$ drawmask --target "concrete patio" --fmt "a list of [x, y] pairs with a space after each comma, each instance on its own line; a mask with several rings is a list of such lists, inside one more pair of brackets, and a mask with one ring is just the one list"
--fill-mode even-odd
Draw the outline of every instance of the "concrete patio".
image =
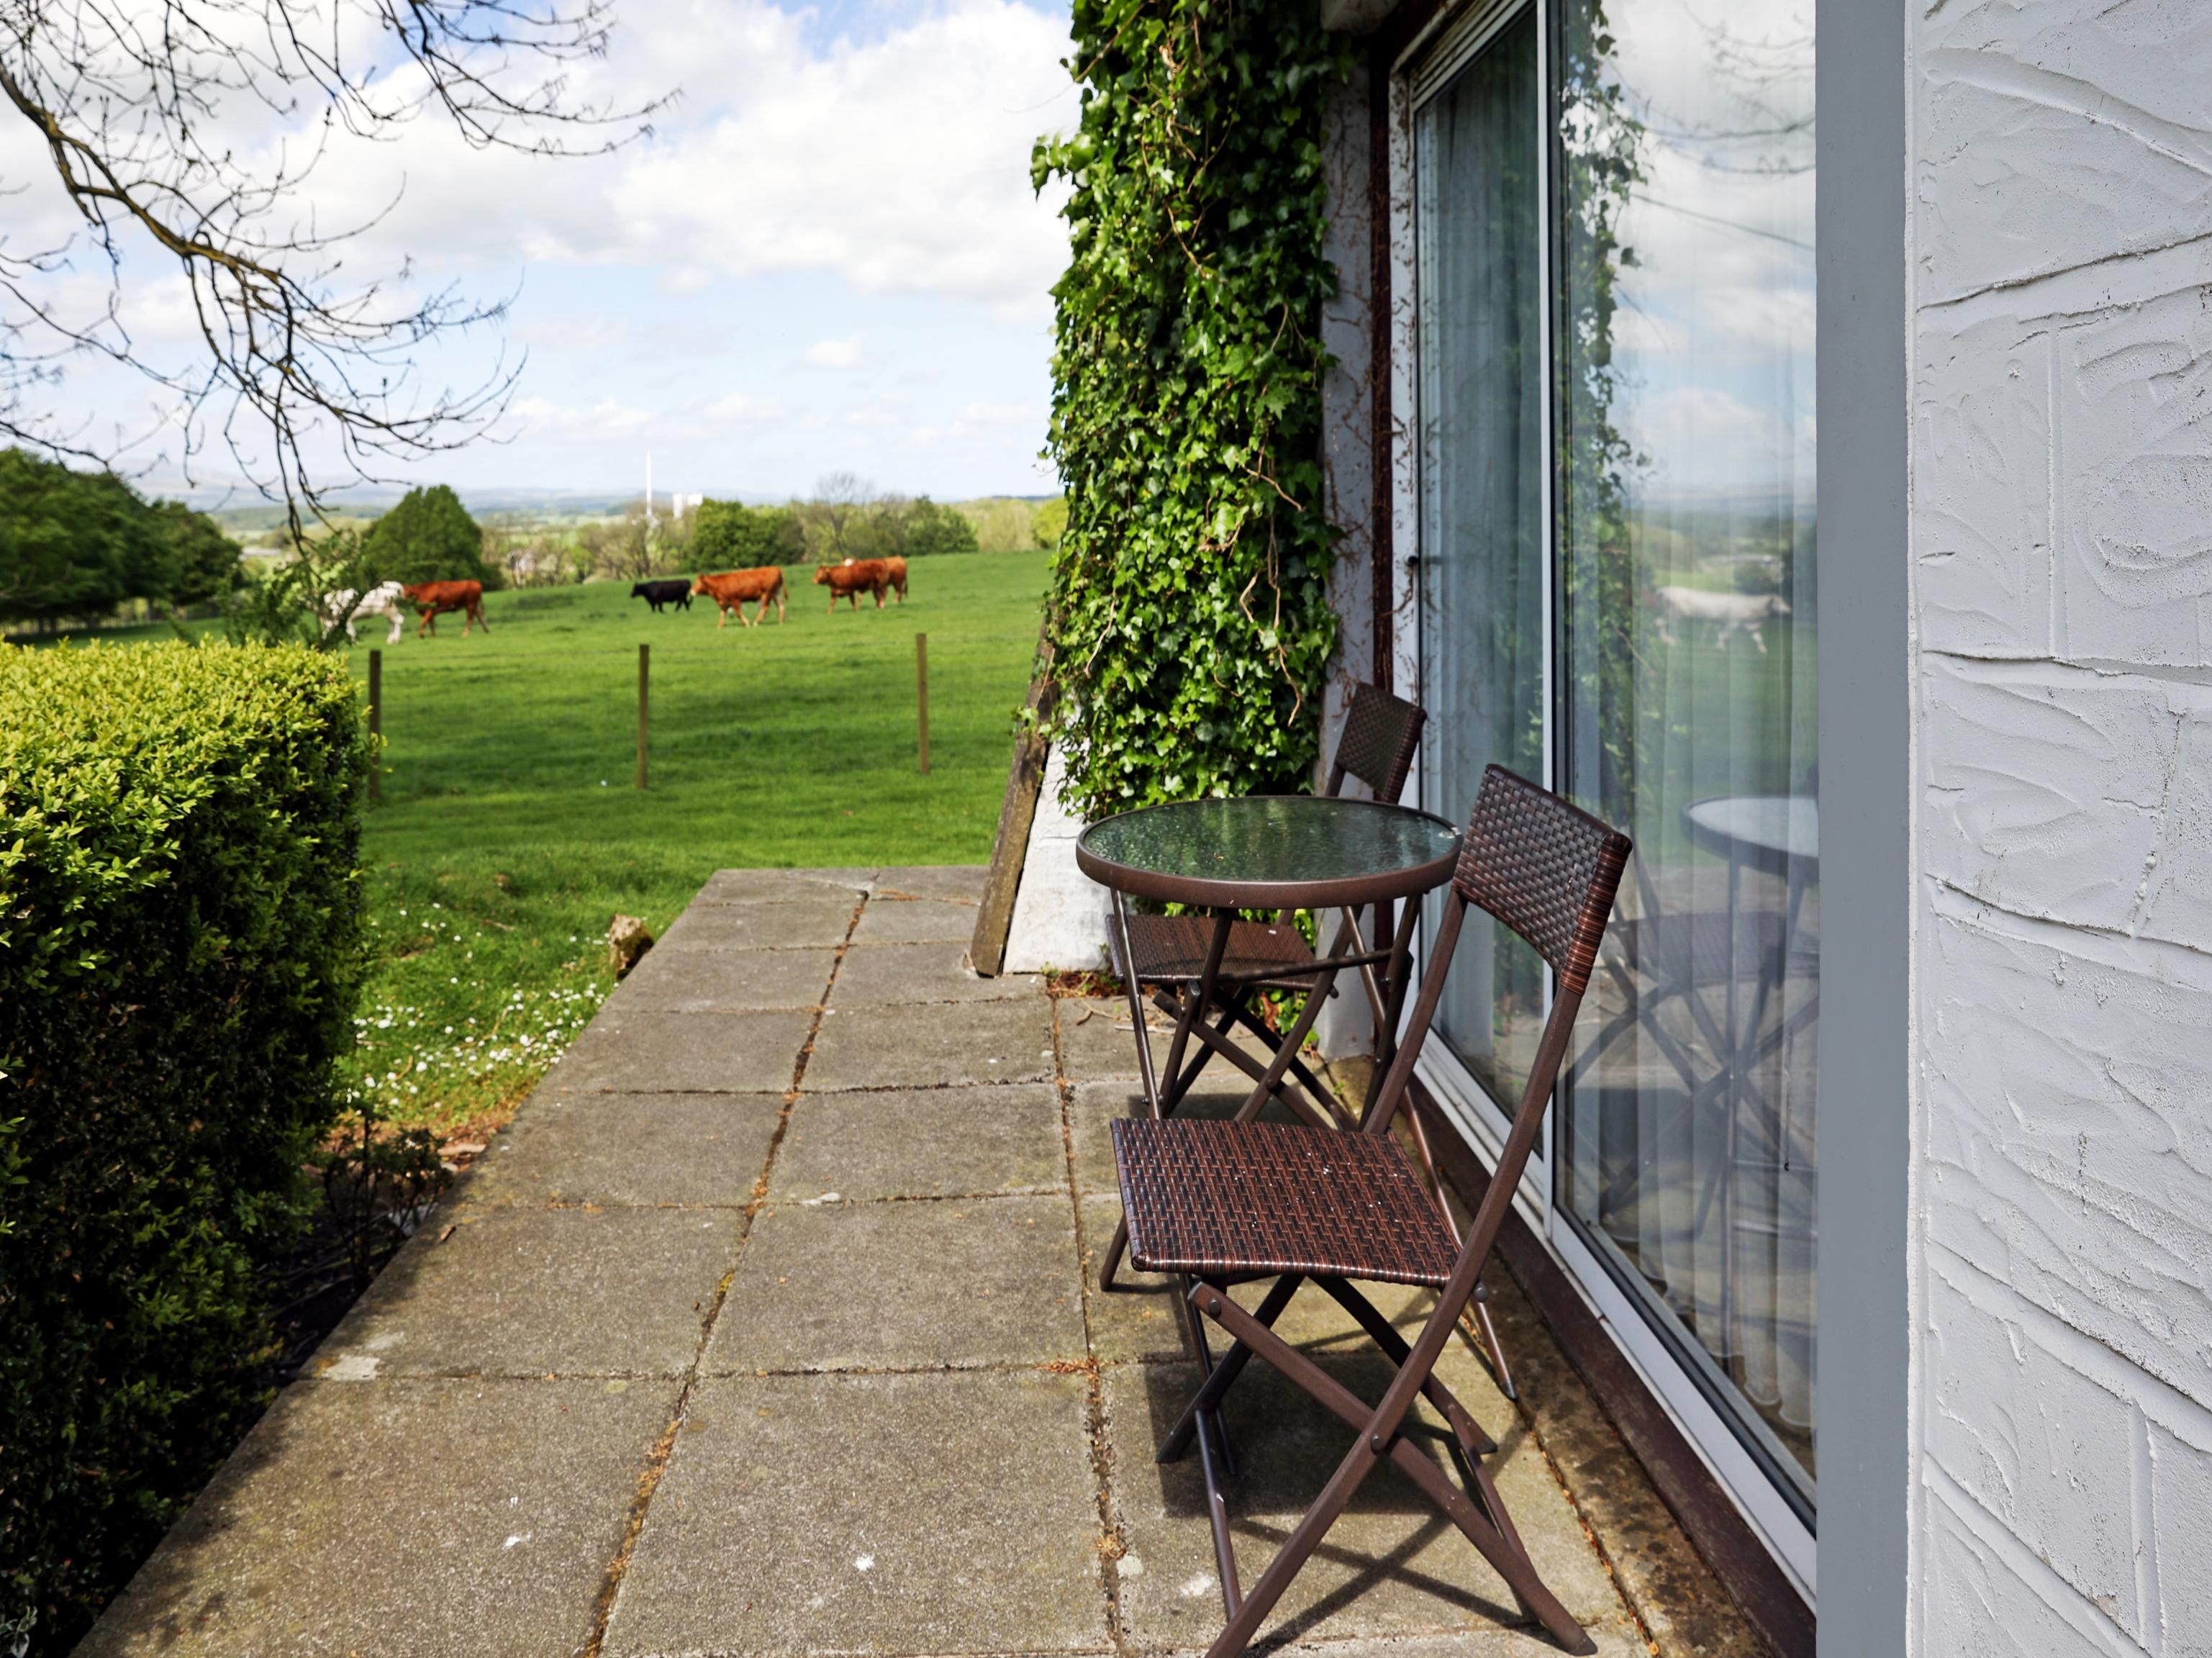
[[[612, 998], [448, 1203], [365, 1297], [78, 1649], [84, 1655], [386, 1655], [1134, 1653], [1204, 1648], [1222, 1619], [1194, 1461], [1162, 1468], [1151, 1453], [1194, 1381], [1164, 1289], [1102, 1296], [1088, 1267], [1118, 1214], [1106, 1123], [1137, 1101], [1127, 1005], [1050, 997], [1036, 978], [977, 981], [961, 965], [982, 871], [885, 869], [719, 874]], [[1605, 1540], [1585, 1528], [1620, 1507], [1578, 1509], [1556, 1473], [1604, 1456], [1539, 1434], [1459, 1345], [1443, 1373], [1505, 1449], [1498, 1479], [1547, 1580], [1607, 1655], [1750, 1651], [1663, 1512]], [[1278, 1639], [1437, 1658], [1556, 1652], [1466, 1542], [1386, 1467], [1298, 1582], [1271, 1628]], [[1245, 1465], [1234, 1516], [1249, 1582], [1341, 1455], [1345, 1430], [1256, 1365], [1226, 1412]], [[1295, 1303], [1284, 1328], [1370, 1397], [1379, 1374], [1332, 1304], [1314, 1294]], [[1499, 1304], [1531, 1395], [1573, 1383], [1507, 1285]], [[1410, 1326], [1426, 1297], [1402, 1291], [1383, 1305]]]

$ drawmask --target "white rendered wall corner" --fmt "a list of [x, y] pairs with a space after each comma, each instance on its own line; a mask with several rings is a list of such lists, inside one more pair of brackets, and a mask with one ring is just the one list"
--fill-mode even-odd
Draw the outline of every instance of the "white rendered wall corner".
[[1075, 842], [1084, 825], [1060, 804], [1066, 767], [1057, 746], [1050, 752], [1018, 884], [1002, 972], [1022, 973], [1055, 969], [1096, 969], [1104, 967], [1110, 896], [1081, 872], [1075, 860]]
[[[1326, 254], [1337, 269], [1338, 293], [1322, 307], [1322, 342], [1334, 361], [1322, 385], [1322, 468], [1328, 517], [1340, 532], [1329, 581], [1329, 598], [1340, 624], [1337, 651], [1330, 667], [1322, 717], [1322, 745], [1315, 786], [1322, 784], [1354, 683], [1374, 677], [1375, 642], [1373, 581], [1375, 395], [1373, 342], [1373, 219], [1368, 78], [1364, 65], [1332, 92], [1325, 112]], [[1324, 1009], [1315, 1025], [1315, 1042], [1332, 1059], [1373, 1051], [1373, 1027], [1366, 1005], [1356, 995], [1340, 993]], [[1334, 936], [1338, 920], [1334, 911], [1321, 918], [1324, 942]]]
[[1972, 0], [1914, 9], [1911, 29], [1911, 468], [1916, 744], [1911, 1631], [1917, 1654], [2212, 1654], [2212, 5], [2177, 0]]

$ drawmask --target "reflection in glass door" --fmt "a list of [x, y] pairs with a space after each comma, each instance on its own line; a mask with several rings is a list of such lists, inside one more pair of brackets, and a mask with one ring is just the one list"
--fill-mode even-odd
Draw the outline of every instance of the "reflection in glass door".
[[[1421, 696], [1431, 713], [1422, 767], [1423, 805], [1447, 819], [1463, 822], [1490, 762], [1542, 781], [1546, 633], [1540, 177], [1541, 164], [1536, 17], [1530, 8], [1496, 33], [1420, 112], [1416, 127], [1420, 462]], [[1545, 1010], [1540, 962], [1523, 942], [1476, 913], [1470, 916], [1437, 1016], [1436, 1032], [1493, 1097], [1512, 1102], [1522, 1087]]]
[[1803, 0], [1563, 0], [1560, 27], [1562, 270], [1559, 286], [1563, 787], [1633, 836], [1638, 848], [1569, 1075], [1558, 1188], [1559, 1208], [1736, 1423], [1783, 1491], [1810, 1517], [1814, 1466], [1813, 1298], [1819, 906], [1814, 689], [1816, 665], [1812, 6]]
[[[1422, 765], [1423, 805], [1461, 819], [1490, 761], [1548, 782], [1631, 834], [1638, 846], [1548, 1125], [1548, 1230], [1554, 1248], [1796, 1572], [1810, 1586], [1815, 1486], [1816, 1050], [1820, 999], [1812, 0], [1534, 0], [1502, 25], [1462, 22], [1412, 72], [1420, 694], [1431, 714]], [[1517, 1096], [1544, 1008], [1545, 977], [1525, 945], [1471, 926], [1444, 992], [1426, 1076], [1452, 1103]]]

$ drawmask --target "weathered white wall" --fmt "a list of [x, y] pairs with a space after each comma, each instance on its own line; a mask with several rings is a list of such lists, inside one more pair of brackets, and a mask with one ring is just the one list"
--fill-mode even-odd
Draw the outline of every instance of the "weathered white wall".
[[1923, 1655], [2212, 1654], [2212, 4], [2204, 0], [1960, 0], [1917, 8], [1911, 38], [1912, 566], [1917, 624], [1915, 1014], [1912, 1637]]
[[1017, 893], [1002, 970], [1006, 973], [1097, 969], [1107, 965], [1107, 939], [1111, 912], [1111, 895], [1081, 872], [1074, 853], [1084, 823], [1061, 805], [1066, 766], [1057, 746], [1049, 754]]
[[[1328, 515], [1341, 532], [1330, 582], [1330, 602], [1340, 619], [1338, 649], [1328, 677], [1317, 789], [1323, 781], [1352, 684], [1374, 677], [1373, 588], [1374, 441], [1373, 241], [1368, 80], [1363, 68], [1333, 92], [1324, 117], [1327, 203], [1326, 252], [1338, 270], [1339, 292], [1322, 311], [1322, 343], [1336, 361], [1323, 384], [1322, 461]], [[1371, 1051], [1373, 1029], [1364, 1004], [1340, 994], [1316, 1022], [1316, 1041], [1331, 1058]], [[1322, 937], [1334, 936], [1334, 914], [1322, 919]]]

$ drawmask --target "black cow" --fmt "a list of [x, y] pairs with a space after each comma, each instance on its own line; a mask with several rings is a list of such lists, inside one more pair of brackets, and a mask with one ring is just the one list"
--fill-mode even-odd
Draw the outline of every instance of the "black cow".
[[688, 611], [691, 603], [691, 583], [687, 578], [634, 582], [630, 597], [646, 598], [654, 614], [660, 613], [665, 604], [673, 603]]

